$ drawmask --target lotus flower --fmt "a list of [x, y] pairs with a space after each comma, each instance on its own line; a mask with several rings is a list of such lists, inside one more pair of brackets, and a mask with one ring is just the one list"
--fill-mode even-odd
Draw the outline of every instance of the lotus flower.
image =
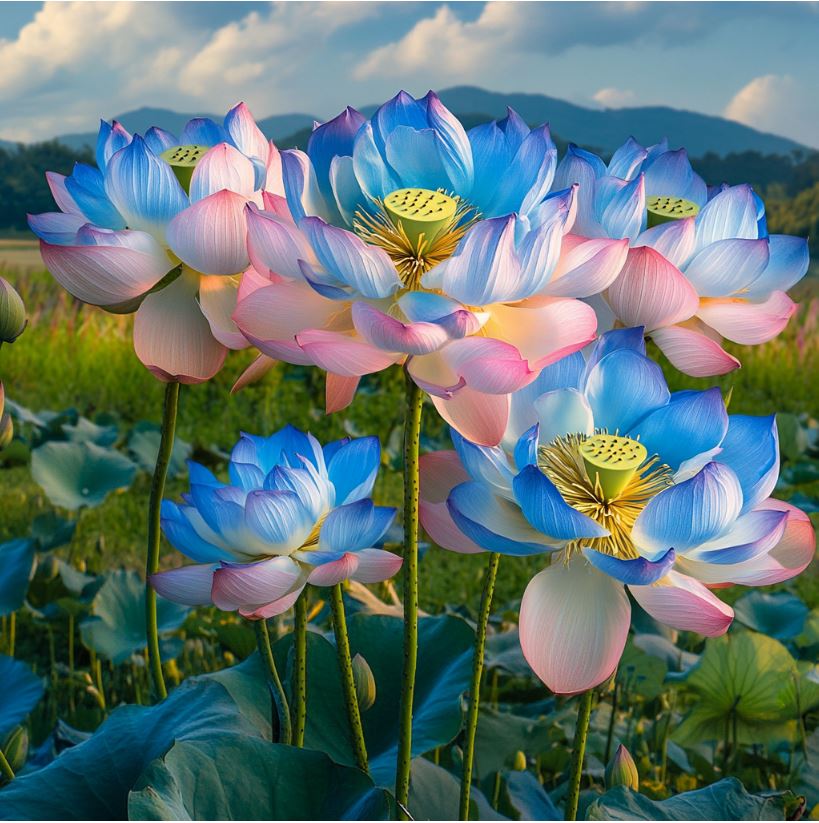
[[596, 301], [601, 327], [642, 325], [675, 367], [695, 377], [725, 374], [741, 364], [721, 346], [722, 339], [752, 345], [769, 341], [783, 330], [796, 307], [785, 292], [805, 275], [809, 262], [807, 240], [798, 237], [767, 234], [764, 205], [749, 185], [708, 187], [691, 167], [685, 150], [669, 151], [666, 142], [646, 149], [632, 139], [614, 153], [608, 167], [598, 156], [572, 146], [556, 170], [555, 187], [579, 184], [577, 218], [574, 231], [588, 237], [628, 238], [631, 246], [625, 266], [602, 300]]
[[328, 587], [349, 578], [365, 583], [380, 582], [394, 575], [401, 566], [401, 557], [375, 547], [393, 521], [395, 509], [373, 505], [369, 498], [381, 459], [378, 438], [343, 439], [321, 447], [314, 437], [289, 426], [267, 438], [243, 434], [230, 455], [228, 484], [222, 483], [206, 467], [190, 462], [191, 487], [183, 505], [163, 500], [161, 526], [171, 544], [195, 563], [152, 575], [151, 584], [162, 597], [188, 605], [212, 604], [253, 619], [270, 617], [289, 609], [307, 583]]
[[57, 281], [78, 299], [114, 312], [135, 312], [134, 343], [137, 356], [159, 379], [193, 383], [207, 380], [220, 369], [228, 349], [248, 345], [229, 318], [237, 301], [238, 275], [248, 268], [244, 209], [247, 202], [262, 205], [268, 192], [281, 193], [280, 160], [277, 148], [264, 137], [244, 103], [228, 112], [222, 126], [208, 119], [191, 119], [179, 138], [156, 127], [133, 137], [118, 123], [101, 123], [96, 152], [97, 167], [78, 163], [69, 177], [49, 172], [47, 178], [60, 212], [29, 216], [29, 226], [40, 237], [42, 258]]
[[377, 110], [370, 120], [351, 108], [313, 131], [306, 150], [281, 153], [286, 204], [271, 202], [265, 210], [248, 205], [248, 247], [255, 271], [245, 277], [234, 319], [246, 337], [268, 357], [318, 366], [327, 371], [328, 412], [342, 408], [352, 399], [361, 376], [402, 362], [448, 422], [476, 442], [497, 444], [508, 420], [509, 393], [533, 380], [541, 368], [587, 344], [595, 336], [596, 319], [590, 307], [574, 298], [594, 294], [613, 282], [625, 259], [627, 243], [606, 238], [583, 241], [565, 236], [574, 221], [574, 187], [547, 197], [555, 166], [555, 149], [546, 126], [530, 130], [513, 111], [503, 120], [466, 131], [432, 91], [419, 101], [402, 92]]
[[719, 388], [670, 394], [660, 368], [645, 356], [642, 328], [611, 331], [600, 338], [587, 362], [577, 353], [542, 371], [537, 380], [513, 396], [510, 423], [502, 446], [491, 448], [475, 445], [453, 432], [456, 451], [434, 453], [423, 457], [421, 521], [432, 538], [445, 548], [465, 552], [487, 550], [512, 555], [551, 554], [551, 564], [528, 583], [520, 611], [520, 639], [525, 658], [545, 684], [556, 693], [580, 693], [606, 680], [616, 668], [628, 635], [631, 608], [626, 589], [651, 616], [672, 628], [713, 636], [726, 632], [734, 613], [709, 590], [708, 586], [774, 584], [800, 573], [812, 559], [816, 540], [809, 519], [799, 509], [770, 497], [780, 469], [775, 418], [727, 414]]

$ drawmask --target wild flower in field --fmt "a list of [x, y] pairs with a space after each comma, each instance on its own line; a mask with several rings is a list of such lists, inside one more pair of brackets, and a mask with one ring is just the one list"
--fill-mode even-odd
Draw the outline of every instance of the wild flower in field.
[[693, 377], [722, 374], [737, 368], [740, 362], [721, 347], [722, 338], [749, 346], [769, 341], [783, 330], [796, 308], [785, 292], [805, 275], [809, 263], [807, 240], [798, 237], [768, 234], [763, 201], [748, 185], [710, 187], [693, 171], [685, 150], [670, 151], [666, 142], [645, 148], [632, 139], [617, 150], [607, 166], [596, 154], [571, 146], [555, 172], [555, 188], [579, 184], [575, 233], [585, 237], [627, 238], [631, 247], [622, 272], [595, 303], [602, 328], [641, 325], [675, 366]]
[[282, 169], [287, 208], [271, 201], [264, 209], [248, 205], [248, 246], [255, 271], [246, 275], [234, 319], [247, 338], [270, 358], [319, 366], [328, 372], [327, 407], [335, 411], [350, 403], [361, 376], [402, 362], [445, 419], [475, 442], [497, 444], [507, 422], [510, 392], [532, 381], [541, 368], [586, 345], [596, 335], [595, 311], [578, 299], [598, 292], [613, 281], [625, 260], [627, 241], [567, 238], [575, 217], [575, 187], [549, 195], [557, 154], [547, 126], [531, 129], [511, 110], [507, 118], [466, 131], [433, 92], [418, 100], [403, 92], [380, 107], [369, 120], [352, 108], [313, 130], [306, 151], [282, 151]]
[[253, 618], [271, 617], [291, 607], [306, 584], [330, 587], [348, 578], [369, 584], [392, 577], [402, 565], [400, 556], [375, 547], [393, 521], [396, 509], [374, 505], [369, 498], [380, 463], [380, 448], [377, 437], [339, 440], [322, 447], [313, 436], [288, 426], [267, 438], [244, 434], [232, 450], [229, 466], [230, 483], [221, 483], [206, 467], [190, 463], [191, 486], [181, 505], [165, 499], [162, 508], [162, 529], [171, 544], [196, 563], [152, 575], [151, 584], [162, 597], [189, 605], [211, 604]]
[[190, 121], [179, 138], [156, 127], [133, 137], [118, 122], [101, 124], [96, 150], [97, 167], [78, 163], [69, 177], [49, 172], [47, 178], [60, 212], [28, 216], [31, 229], [40, 237], [42, 258], [53, 276], [76, 298], [118, 314], [136, 311], [133, 342], [139, 359], [161, 380], [194, 383], [209, 379], [220, 369], [228, 349], [248, 345], [229, 318], [237, 301], [238, 275], [247, 269], [245, 206], [249, 201], [261, 207], [270, 193], [281, 193], [281, 164], [277, 148], [263, 136], [246, 106], [240, 103], [227, 114], [222, 125], [201, 117]]
[[778, 436], [774, 417], [728, 415], [719, 388], [670, 394], [660, 368], [645, 356], [642, 327], [609, 332], [600, 338], [587, 361], [577, 353], [544, 370], [535, 382], [513, 395], [510, 422], [502, 446], [491, 448], [474, 445], [453, 431], [455, 450], [422, 457], [422, 522], [436, 543], [456, 551], [487, 551], [519, 556], [550, 552], [552, 562], [527, 585], [520, 611], [520, 641], [528, 662], [548, 687], [558, 693], [580, 693], [606, 680], [617, 666], [628, 634], [631, 609], [626, 589], [653, 618], [672, 627], [711, 636], [726, 632], [734, 612], [707, 587], [768, 585], [793, 577], [804, 569], [813, 557], [816, 538], [808, 517], [793, 506], [770, 497], [779, 475]]

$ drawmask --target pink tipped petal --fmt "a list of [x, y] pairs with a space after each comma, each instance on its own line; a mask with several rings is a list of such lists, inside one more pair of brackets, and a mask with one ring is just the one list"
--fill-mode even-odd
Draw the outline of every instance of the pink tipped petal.
[[286, 278], [303, 281], [299, 259], [315, 264], [315, 256], [306, 237], [297, 228], [290, 217], [283, 217], [270, 211], [262, 212], [250, 204], [247, 208], [247, 241], [249, 257], [255, 269], [263, 273], [271, 271]]
[[151, 585], [160, 596], [177, 603], [190, 606], [207, 605], [212, 603], [211, 594], [212, 582], [215, 565], [189, 565], [151, 575], [150, 580]]
[[499, 444], [505, 431], [509, 415], [510, 395], [484, 394], [465, 385], [448, 399], [432, 395], [431, 400], [441, 417], [467, 439], [478, 445], [493, 446]]
[[472, 337], [450, 342], [442, 353], [457, 375], [465, 380], [466, 385], [477, 391], [490, 394], [507, 394], [523, 387], [533, 380], [536, 374], [515, 346], [496, 339], [484, 337]]
[[245, 102], [240, 102], [229, 111], [225, 118], [225, 127], [233, 142], [241, 152], [249, 157], [258, 158], [267, 165], [270, 151], [269, 142], [257, 124]]
[[46, 179], [55, 202], [62, 212], [70, 214], [82, 215], [82, 212], [74, 199], [67, 190], [65, 184], [66, 176], [50, 171], [46, 171]]
[[732, 608], [717, 598], [701, 583], [691, 577], [671, 570], [666, 576], [656, 583], [648, 586], [630, 586], [629, 590], [642, 608], [658, 621], [675, 629], [695, 632], [708, 637], [720, 636], [726, 632], [732, 621], [734, 614]]
[[286, 197], [282, 194], [265, 191], [262, 194], [263, 207], [264, 211], [269, 213], [273, 216], [278, 217], [293, 225], [295, 225], [287, 203]]
[[191, 178], [190, 197], [194, 203], [223, 190], [228, 190], [240, 195], [245, 199], [253, 198], [255, 188], [255, 173], [253, 165], [249, 159], [234, 147], [226, 143], [221, 143], [211, 148], [198, 162]]
[[253, 610], [239, 609], [239, 614], [248, 619], [267, 619], [282, 614], [292, 608], [299, 596], [302, 592], [306, 583], [303, 583], [290, 593], [278, 599]]
[[311, 585], [322, 587], [333, 586], [349, 578], [357, 570], [359, 563], [357, 553], [346, 552], [342, 557], [337, 560], [314, 567], [307, 580]]
[[176, 381], [189, 384], [203, 382], [214, 376], [222, 366], [226, 355], [226, 348], [215, 339], [196, 299], [198, 279], [183, 274], [166, 287], [146, 297], [136, 314], [134, 322], [134, 347], [138, 358], [155, 376], [164, 381]]
[[329, 414], [342, 410], [348, 406], [353, 400], [360, 381], [359, 377], [348, 377], [342, 376], [328, 372], [326, 375], [326, 384], [325, 397], [326, 413]]
[[775, 291], [763, 302], [753, 302], [739, 298], [720, 300], [703, 300], [697, 312], [698, 317], [721, 335], [737, 343], [752, 345], [763, 343], [776, 337], [785, 327], [796, 309], [796, 305], [784, 292]]
[[630, 250], [625, 264], [619, 276], [608, 290], [607, 299], [621, 323], [626, 326], [643, 326], [648, 331], [687, 320], [696, 312], [698, 304], [697, 293], [681, 272], [663, 256], [650, 247], [639, 247]]
[[242, 196], [227, 190], [223, 190], [202, 199], [176, 215], [169, 224], [167, 230], [168, 241], [175, 254], [193, 269], [201, 273], [222, 275], [237, 274], [248, 268], [249, 262], [246, 246], [247, 230], [245, 216], [246, 199]]
[[441, 348], [449, 338], [447, 331], [440, 325], [430, 322], [418, 322], [406, 324], [382, 312], [368, 303], [358, 301], [352, 304], [352, 319], [358, 333], [374, 346], [389, 352], [403, 352], [408, 354], [423, 355]]
[[40, 241], [40, 250], [45, 265], [58, 282], [68, 291], [83, 302], [101, 306], [115, 306], [137, 298], [157, 284], [173, 266], [165, 253], [156, 241], [149, 235], [139, 232], [116, 232], [119, 243], [107, 245], [81, 245], [73, 246], [53, 245]]
[[557, 561], [534, 577], [525, 589], [520, 612], [520, 641], [523, 654], [537, 676], [556, 694], [576, 694], [587, 690], [605, 681], [614, 671], [621, 657], [628, 634], [630, 621], [630, 604], [622, 584], [592, 567], [580, 557], [567, 565]]
[[[262, 193], [269, 198], [274, 198], [279, 201], [283, 201], [285, 206], [285, 213], [289, 215], [289, 210], [286, 205], [285, 193], [283, 179], [283, 170], [281, 155], [274, 142], [271, 139], [268, 143], [268, 154], [267, 171], [265, 185], [266, 191]], [[269, 209], [268, 204], [264, 208]]]
[[628, 240], [588, 239], [574, 235], [568, 235], [564, 238], [561, 256], [551, 280], [543, 291], [544, 294], [560, 297], [588, 297], [603, 291], [613, 283], [622, 269], [628, 253]]
[[399, 352], [385, 352], [360, 339], [354, 338], [346, 334], [318, 329], [309, 329], [297, 335], [297, 342], [302, 349], [311, 359], [314, 364], [324, 369], [346, 377], [354, 377], [379, 371], [401, 360], [403, 355]]
[[349, 577], [354, 580], [366, 584], [382, 582], [392, 577], [400, 570], [402, 563], [401, 557], [389, 551], [371, 548], [356, 551], [356, 557], [358, 561], [358, 567]]
[[260, 380], [272, 369], [276, 362], [276, 360], [261, 353], [242, 373], [231, 388], [231, 394], [234, 394], [247, 386]]
[[304, 573], [299, 563], [288, 557], [276, 557], [253, 563], [237, 564], [226, 564], [216, 570], [213, 575], [212, 600], [218, 608], [228, 611], [240, 609], [254, 611], [258, 608], [281, 598], [292, 592], [294, 588], [304, 582]]
[[802, 510], [784, 501], [770, 498], [757, 507], [786, 511], [788, 515], [785, 531], [781, 540], [771, 552], [771, 557], [792, 573], [780, 579], [784, 580], [801, 573], [810, 563], [814, 557], [816, 545], [816, 534], [810, 519]]
[[453, 487], [470, 479], [455, 451], [440, 451], [421, 455], [419, 467], [420, 489], [419, 519], [428, 536], [439, 546], [460, 553], [479, 553], [484, 550], [468, 538], [460, 531], [453, 521], [446, 502]]
[[699, 377], [722, 375], [739, 368], [741, 362], [723, 349], [717, 341], [696, 330], [682, 326], [673, 325], [664, 328], [656, 329], [651, 333], [651, 337], [675, 368], [690, 376]]
[[214, 337], [227, 348], [235, 350], [246, 348], [249, 344], [232, 319], [232, 315], [236, 308], [238, 288], [238, 284], [234, 278], [219, 276], [202, 276], [200, 279], [199, 296], [200, 307], [210, 326]]

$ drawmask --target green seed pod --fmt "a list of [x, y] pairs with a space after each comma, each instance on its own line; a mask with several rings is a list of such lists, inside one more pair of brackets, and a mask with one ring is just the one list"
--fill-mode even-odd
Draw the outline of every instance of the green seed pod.
[[608, 790], [620, 785], [624, 786], [634, 791], [639, 790], [639, 777], [637, 768], [632, 757], [626, 748], [621, 743], [605, 770], [605, 782]]
[[22, 333], [26, 324], [26, 315], [24, 303], [15, 289], [4, 278], [0, 276], [0, 345], [4, 342], [11, 343]]
[[24, 726], [18, 726], [9, 733], [6, 738], [3, 745], [3, 752], [12, 769], [16, 774], [25, 764], [27, 759], [29, 748], [29, 738], [27, 730]]
[[525, 771], [527, 767], [527, 759], [524, 751], [518, 750], [515, 755], [512, 767], [514, 771]]
[[376, 683], [371, 669], [363, 656], [357, 653], [352, 660], [353, 675], [355, 683], [357, 700], [361, 711], [367, 711], [374, 704], [376, 697]]

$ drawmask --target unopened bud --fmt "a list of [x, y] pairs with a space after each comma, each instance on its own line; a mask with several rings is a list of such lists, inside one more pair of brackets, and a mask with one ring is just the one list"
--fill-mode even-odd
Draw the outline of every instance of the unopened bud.
[[9, 413], [0, 415], [0, 450], [6, 448], [13, 441], [14, 431], [13, 422]]
[[11, 343], [21, 334], [25, 327], [26, 323], [25, 307], [22, 300], [16, 290], [4, 278], [0, 277], [0, 345], [4, 342]]
[[634, 760], [626, 748], [621, 743], [605, 770], [605, 781], [607, 789], [611, 789], [617, 786], [624, 786], [635, 791], [639, 790], [639, 776]]
[[26, 762], [28, 756], [29, 744], [29, 737], [26, 728], [22, 726], [18, 726], [7, 736], [3, 746], [3, 752], [12, 769], [15, 773], [22, 769]]
[[356, 654], [352, 661], [352, 666], [358, 704], [361, 711], [367, 711], [374, 704], [376, 697], [376, 683], [371, 669], [364, 657], [360, 654]]
[[525, 771], [527, 767], [527, 759], [524, 751], [518, 750], [515, 755], [513, 764], [512, 768], [516, 771]]

